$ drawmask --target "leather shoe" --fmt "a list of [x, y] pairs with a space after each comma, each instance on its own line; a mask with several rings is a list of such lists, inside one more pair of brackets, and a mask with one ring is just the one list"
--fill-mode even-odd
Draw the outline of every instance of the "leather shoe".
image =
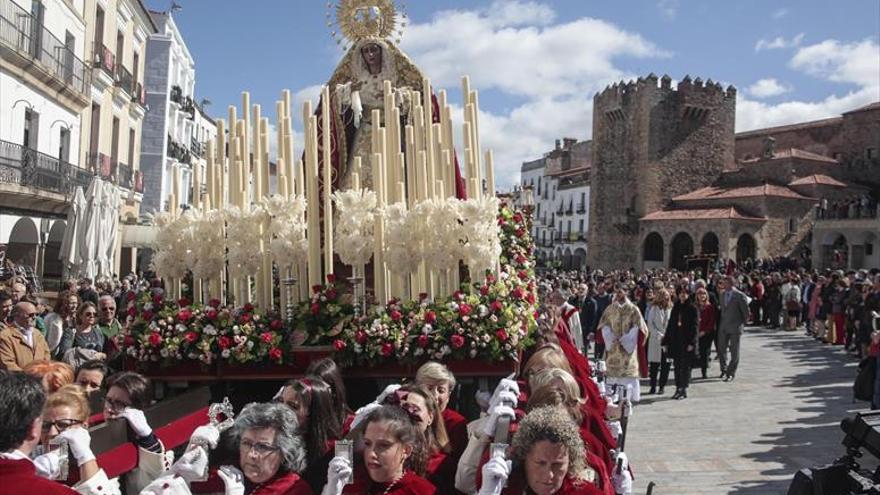
[[645, 394], [647, 395], [651, 395], [656, 394], [656, 387], [651, 387], [649, 391]]
[[672, 399], [678, 400], [680, 398], [681, 394], [681, 390], [679, 389], [677, 389], [675, 393], [672, 397]]
[[664, 393], [664, 387], [660, 387], [658, 393], [660, 395], [664, 395], [665, 391]]
[[734, 380], [735, 376], [736, 375], [728, 375], [726, 381], [730, 382]]
[[727, 373], [722, 371], [719, 377], [721, 379], [726, 381]]
[[707, 371], [706, 369], [702, 369], [702, 377], [703, 379], [707, 379]]

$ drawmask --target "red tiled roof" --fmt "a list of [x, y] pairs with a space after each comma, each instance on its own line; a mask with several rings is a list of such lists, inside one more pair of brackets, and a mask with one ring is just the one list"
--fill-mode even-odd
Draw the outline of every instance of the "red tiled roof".
[[776, 151], [771, 158], [767, 158], [760, 156], [740, 161], [743, 163], [750, 164], [775, 160], [787, 159], [791, 158], [821, 162], [831, 164], [838, 164], [838, 161], [830, 157], [796, 148], [790, 148], [782, 150]]
[[823, 174], [816, 174], [794, 180], [788, 184], [789, 186], [808, 185], [825, 185], [837, 187], [848, 187], [848, 184]]
[[642, 221], [665, 220], [700, 220], [723, 219], [754, 221], [766, 221], [766, 218], [750, 216], [741, 212], [738, 208], [731, 206], [732, 207], [700, 209], [669, 209], [652, 212], [641, 218]]
[[781, 126], [746, 131], [735, 134], [735, 139], [743, 139], [766, 135], [773, 135], [773, 134], [825, 126], [839, 123], [843, 121], [843, 117], [838, 116], [830, 118]]
[[809, 200], [814, 199], [803, 195], [785, 186], [781, 186], [772, 184], [762, 184], [764, 185], [734, 187], [726, 188], [711, 186], [706, 187], [673, 198], [673, 201], [701, 200], [708, 199], [726, 199], [767, 196]]

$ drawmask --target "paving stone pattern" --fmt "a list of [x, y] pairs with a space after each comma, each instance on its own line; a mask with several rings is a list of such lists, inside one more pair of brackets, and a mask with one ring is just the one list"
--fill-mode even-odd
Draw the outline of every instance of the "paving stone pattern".
[[844, 453], [839, 420], [869, 406], [865, 402], [853, 403], [851, 386], [857, 370], [856, 360], [846, 355], [841, 348], [821, 344], [801, 333], [750, 327], [743, 336], [739, 371], [734, 382], [724, 383], [719, 378], [718, 362], [713, 360], [708, 380], [693, 380], [687, 400], [677, 401], [669, 399], [675, 390], [674, 383], [668, 385], [664, 396], [643, 396], [631, 419], [626, 447], [635, 470], [635, 494], [644, 495], [649, 481], [657, 482], [654, 495], [728, 494], [747, 495], [784, 495], [795, 472], [800, 468], [829, 463]]

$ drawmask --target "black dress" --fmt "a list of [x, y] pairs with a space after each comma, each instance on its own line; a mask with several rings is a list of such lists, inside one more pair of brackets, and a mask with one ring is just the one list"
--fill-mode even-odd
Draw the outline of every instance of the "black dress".
[[685, 303], [676, 301], [672, 309], [667, 327], [667, 331], [661, 343], [667, 347], [667, 355], [673, 359], [676, 388], [680, 390], [688, 388], [692, 364], [696, 353], [699, 323], [699, 312], [694, 304], [689, 300]]

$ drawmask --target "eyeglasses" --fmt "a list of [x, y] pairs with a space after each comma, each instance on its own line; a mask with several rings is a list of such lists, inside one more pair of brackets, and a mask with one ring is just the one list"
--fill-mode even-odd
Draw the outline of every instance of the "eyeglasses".
[[94, 312], [86, 312], [82, 314], [84, 315], [82, 316], [87, 317], [95, 317], [96, 315], [96, 313]]
[[269, 455], [279, 450], [279, 447], [261, 442], [252, 442], [248, 440], [241, 440], [240, 447], [241, 452], [248, 454], [254, 453], [257, 457], [261, 458]]
[[101, 308], [101, 311], [111, 311], [111, 312], [116, 310], [116, 308], [114, 307], [105, 307]]
[[35, 318], [39, 315], [36, 313], [28, 313], [26, 316], [29, 318]]
[[74, 419], [58, 419], [54, 421], [43, 421], [42, 426], [42, 431], [48, 431], [54, 426], [59, 433], [65, 431], [65, 430], [74, 426], [80, 425], [85, 422], [80, 420]]
[[111, 398], [105, 396], [104, 403], [105, 401], [105, 406], [109, 406], [111, 410], [120, 411], [126, 408], [132, 406], [129, 403]]

